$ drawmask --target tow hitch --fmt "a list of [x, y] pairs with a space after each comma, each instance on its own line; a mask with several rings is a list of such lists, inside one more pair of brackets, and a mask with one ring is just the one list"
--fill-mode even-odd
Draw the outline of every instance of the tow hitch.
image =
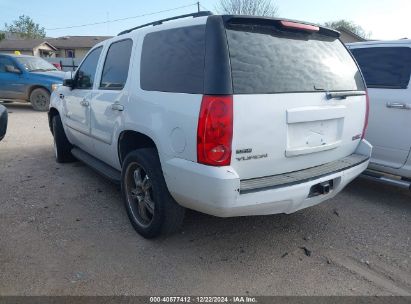
[[324, 182], [312, 186], [308, 197], [314, 197], [316, 196], [329, 194], [333, 189], [334, 185], [334, 181], [332, 180]]

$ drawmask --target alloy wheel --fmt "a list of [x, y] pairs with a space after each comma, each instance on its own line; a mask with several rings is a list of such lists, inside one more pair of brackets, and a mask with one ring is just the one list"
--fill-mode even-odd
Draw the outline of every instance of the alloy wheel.
[[147, 173], [142, 166], [136, 163], [131, 163], [128, 167], [126, 172], [125, 189], [127, 202], [130, 208], [132, 214], [137, 223], [142, 226], [145, 227], [149, 226], [152, 221], [154, 217], [155, 208], [155, 204], [153, 200], [153, 193], [152, 184], [150, 178]]

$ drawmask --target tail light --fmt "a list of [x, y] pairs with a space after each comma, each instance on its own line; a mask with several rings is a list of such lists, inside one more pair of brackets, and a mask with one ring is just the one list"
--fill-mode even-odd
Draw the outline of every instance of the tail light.
[[369, 116], [370, 104], [368, 90], [366, 90], [366, 109], [364, 125], [362, 135], [362, 139], [364, 139], [366, 134], [366, 131], [368, 126]]
[[231, 162], [233, 127], [233, 96], [213, 96], [205, 95], [202, 100], [198, 124], [197, 137], [197, 153], [198, 163], [213, 166], [228, 166]]

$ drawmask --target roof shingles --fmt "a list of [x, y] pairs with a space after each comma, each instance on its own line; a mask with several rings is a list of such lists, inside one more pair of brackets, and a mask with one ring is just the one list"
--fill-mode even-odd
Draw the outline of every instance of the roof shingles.
[[41, 39], [16, 40], [9, 40], [5, 39], [5, 40], [0, 41], [0, 51], [3, 50], [14, 50], [31, 51], [42, 44], [46, 43], [50, 47], [55, 50], [57, 50], [58, 49], [45, 40]]
[[107, 39], [112, 38], [109, 36], [64, 36], [66, 37], [61, 37], [52, 39], [48, 39], [49, 44], [50, 43], [54, 46], [59, 49], [74, 48], [91, 48], [98, 43], [99, 43]]
[[66, 36], [64, 37], [55, 38], [35, 39], [18, 39], [20, 40], [7, 39], [0, 41], [0, 51], [19, 50], [25, 51], [28, 50], [32, 50], [37, 47], [44, 43], [48, 44], [51, 48], [57, 50], [57, 49], [80, 48], [92, 48], [94, 45], [112, 37], [108, 36]]

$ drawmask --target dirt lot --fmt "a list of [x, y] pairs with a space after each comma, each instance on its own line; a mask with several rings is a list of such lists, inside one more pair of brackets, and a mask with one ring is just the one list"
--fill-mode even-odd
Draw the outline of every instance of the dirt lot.
[[51, 136], [48, 129], [46, 113], [33, 112], [28, 105], [9, 105], [9, 132], [0, 145], [0, 295], [7, 295], [214, 295], [411, 295], [411, 192], [358, 179], [333, 200], [291, 215], [221, 219], [189, 211], [182, 232], [167, 239], [148, 241], [136, 234], [129, 223], [121, 199], [119, 189], [80, 163], [61, 165], [54, 161]]

